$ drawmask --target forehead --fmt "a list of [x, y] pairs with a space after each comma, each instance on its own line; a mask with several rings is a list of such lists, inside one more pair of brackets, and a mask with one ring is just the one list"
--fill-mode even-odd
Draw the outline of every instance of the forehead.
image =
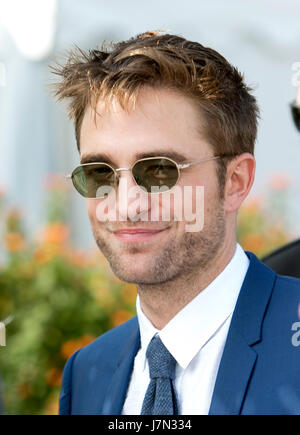
[[138, 155], [159, 152], [159, 156], [164, 151], [185, 154], [188, 159], [208, 155], [210, 148], [204, 138], [201, 114], [190, 99], [174, 91], [163, 89], [144, 88], [139, 93], [135, 107], [125, 111], [115, 99], [109, 106], [99, 101], [96, 108], [97, 114], [88, 106], [81, 126], [80, 145], [81, 158], [85, 159], [87, 155], [99, 153], [111, 156], [112, 161], [126, 160], [131, 161]]

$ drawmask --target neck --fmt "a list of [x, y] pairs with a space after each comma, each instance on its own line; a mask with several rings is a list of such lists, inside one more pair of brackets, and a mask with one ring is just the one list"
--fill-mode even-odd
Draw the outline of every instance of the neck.
[[181, 310], [216, 278], [224, 269], [233, 257], [236, 247], [236, 240], [233, 240], [230, 244], [228, 243], [221, 248], [216, 256], [206, 269], [196, 270], [188, 276], [182, 275], [171, 281], [153, 285], [138, 285], [138, 290], [142, 310], [147, 317], [156, 329], [161, 329]]

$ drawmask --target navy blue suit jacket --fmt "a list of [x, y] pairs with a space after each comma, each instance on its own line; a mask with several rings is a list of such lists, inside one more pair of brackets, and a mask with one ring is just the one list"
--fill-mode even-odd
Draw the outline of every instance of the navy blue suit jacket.
[[[300, 300], [300, 280], [278, 275], [257, 259], [255, 255], [247, 252], [250, 264], [235, 307], [217, 377], [210, 408], [209, 414], [300, 414], [300, 345], [300, 340], [298, 311]], [[135, 356], [140, 346], [140, 337], [137, 316], [122, 325], [107, 332], [85, 347], [74, 353], [67, 362], [64, 371], [60, 402], [60, 414], [95, 414], [120, 415], [122, 410], [133, 366]]]

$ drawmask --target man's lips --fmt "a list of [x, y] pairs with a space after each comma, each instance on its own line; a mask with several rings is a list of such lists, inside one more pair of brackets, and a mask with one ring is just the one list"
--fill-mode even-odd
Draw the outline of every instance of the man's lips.
[[124, 228], [126, 229], [122, 229], [114, 231], [113, 230], [113, 234], [120, 240], [126, 242], [136, 242], [147, 241], [153, 238], [163, 231], [164, 231], [168, 228], [159, 229], [155, 229], [135, 228]]

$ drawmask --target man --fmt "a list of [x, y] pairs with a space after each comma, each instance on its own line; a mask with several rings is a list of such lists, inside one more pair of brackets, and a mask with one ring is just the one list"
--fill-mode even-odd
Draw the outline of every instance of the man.
[[[278, 249], [264, 257], [262, 261], [278, 273], [284, 275], [294, 276], [295, 277], [300, 278], [300, 239], [297, 239]], [[300, 131], [300, 85], [297, 92], [296, 100], [291, 103], [291, 113], [293, 121], [297, 130]]]
[[[255, 168], [254, 149], [257, 127], [258, 108], [240, 73], [215, 51], [177, 36], [149, 32], [118, 44], [110, 51], [72, 51], [65, 65], [55, 67], [53, 71], [63, 79], [55, 85], [55, 94], [59, 99], [70, 98], [69, 115], [73, 118], [81, 163], [71, 174], [74, 187], [84, 196], [95, 239], [115, 274], [122, 280], [138, 284], [137, 317], [106, 333], [71, 356], [65, 367], [60, 402], [60, 414], [227, 414], [300, 413], [299, 351], [292, 327], [297, 320], [300, 297], [300, 281], [278, 276], [250, 253], [245, 253], [236, 242], [236, 216], [253, 183]], [[133, 193], [140, 193], [138, 202]]]

